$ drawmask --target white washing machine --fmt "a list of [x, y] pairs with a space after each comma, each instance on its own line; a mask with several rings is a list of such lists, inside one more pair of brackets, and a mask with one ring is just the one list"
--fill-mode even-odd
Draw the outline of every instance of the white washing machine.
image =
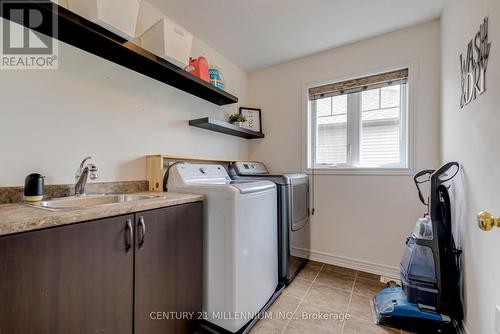
[[206, 195], [204, 218], [204, 293], [203, 310], [208, 321], [231, 332], [237, 332], [255, 315], [262, 309], [273, 295], [278, 285], [277, 209], [276, 205], [277, 197], [276, 185], [268, 181], [232, 181], [224, 168], [219, 165], [178, 163], [170, 167], [168, 178], [168, 191], [194, 193]]

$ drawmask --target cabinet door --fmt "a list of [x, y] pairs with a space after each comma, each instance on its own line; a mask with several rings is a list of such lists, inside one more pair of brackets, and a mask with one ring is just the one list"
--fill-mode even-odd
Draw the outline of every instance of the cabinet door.
[[[187, 333], [192, 332], [195, 321], [202, 309], [202, 273], [203, 221], [202, 202], [194, 203], [140, 213], [136, 214], [135, 293], [135, 334], [142, 334]], [[145, 226], [145, 235], [141, 226]]]
[[133, 247], [127, 250], [128, 233], [127, 220], [133, 222], [133, 215], [113, 218], [0, 237], [0, 334], [68, 334], [111, 333], [132, 334], [133, 302]]

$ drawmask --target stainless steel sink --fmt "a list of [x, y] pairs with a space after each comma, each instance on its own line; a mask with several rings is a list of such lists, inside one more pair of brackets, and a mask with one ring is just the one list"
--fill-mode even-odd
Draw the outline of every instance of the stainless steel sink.
[[60, 198], [30, 203], [26, 202], [27, 205], [44, 209], [56, 211], [67, 210], [74, 210], [87, 208], [119, 203], [130, 202], [156, 198], [160, 196], [154, 195], [146, 195], [124, 194], [105, 194], [103, 195], [95, 195], [75, 196]]

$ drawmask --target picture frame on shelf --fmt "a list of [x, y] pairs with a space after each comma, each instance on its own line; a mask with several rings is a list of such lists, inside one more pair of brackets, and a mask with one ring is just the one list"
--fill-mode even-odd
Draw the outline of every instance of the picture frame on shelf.
[[258, 133], [262, 133], [262, 122], [261, 109], [257, 108], [244, 107], [240, 107], [239, 109], [239, 113], [244, 115], [246, 119], [246, 120], [243, 124], [243, 128], [254, 131]]

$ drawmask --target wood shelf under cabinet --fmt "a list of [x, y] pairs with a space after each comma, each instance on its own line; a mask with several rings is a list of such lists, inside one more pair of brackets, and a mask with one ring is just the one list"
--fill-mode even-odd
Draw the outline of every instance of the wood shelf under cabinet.
[[[184, 70], [102, 27], [56, 4], [36, 1], [37, 0], [28, 0], [17, 3], [15, 8], [37, 8], [45, 18], [52, 17], [58, 22], [57, 34], [54, 34], [52, 25], [49, 20], [44, 19], [43, 24], [31, 29], [51, 37], [110, 61], [193, 95], [218, 105], [225, 105], [239, 102], [237, 97], [189, 73]], [[27, 27], [28, 21], [22, 19], [17, 21], [13, 18], [8, 17], [9, 10], [4, 10], [0, 13], [5, 19], [9, 19]]]

